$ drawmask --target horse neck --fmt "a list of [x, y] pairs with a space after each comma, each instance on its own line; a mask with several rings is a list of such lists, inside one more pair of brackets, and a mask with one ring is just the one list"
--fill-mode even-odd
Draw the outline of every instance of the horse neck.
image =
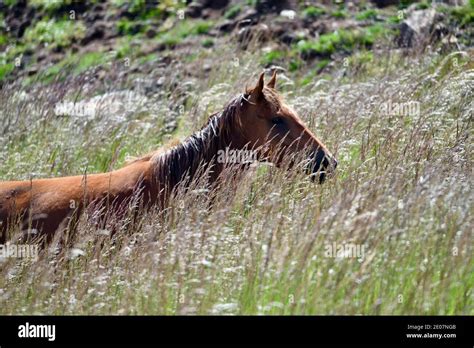
[[228, 107], [221, 113], [211, 117], [207, 125], [199, 131], [194, 134], [182, 143], [156, 159], [155, 168], [155, 180], [160, 190], [164, 189], [169, 194], [177, 185], [181, 183], [187, 187], [195, 178], [204, 174], [208, 174], [208, 183], [213, 184], [217, 179], [222, 170], [223, 166], [216, 161], [219, 149], [225, 151], [225, 148], [231, 145], [235, 145], [239, 142], [238, 135], [240, 133], [235, 131], [235, 108], [229, 111]]

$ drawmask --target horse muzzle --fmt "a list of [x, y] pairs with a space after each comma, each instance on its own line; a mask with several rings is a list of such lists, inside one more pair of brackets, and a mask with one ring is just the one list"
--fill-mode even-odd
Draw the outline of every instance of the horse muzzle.
[[334, 173], [338, 163], [334, 157], [323, 150], [317, 150], [311, 154], [309, 160], [306, 170], [311, 177], [311, 179], [313, 182], [317, 180], [321, 184], [325, 181], [327, 177], [332, 175]]

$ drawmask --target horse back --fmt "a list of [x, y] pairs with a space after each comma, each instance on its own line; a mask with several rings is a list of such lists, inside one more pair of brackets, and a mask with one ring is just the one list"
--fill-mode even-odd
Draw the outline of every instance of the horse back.
[[144, 161], [115, 171], [106, 173], [77, 176], [21, 181], [0, 182], [0, 243], [4, 243], [7, 238], [7, 229], [15, 221], [21, 220], [21, 228], [34, 228], [43, 234], [52, 235], [66, 218], [74, 213], [80, 213], [84, 207], [93, 202], [101, 201], [106, 199], [111, 202], [122, 201], [134, 193], [139, 185], [145, 185], [149, 182], [148, 164]]

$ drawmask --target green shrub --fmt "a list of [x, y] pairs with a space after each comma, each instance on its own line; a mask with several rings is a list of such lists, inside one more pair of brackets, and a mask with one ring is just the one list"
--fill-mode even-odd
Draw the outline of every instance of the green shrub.
[[241, 6], [238, 4], [232, 6], [225, 12], [224, 17], [228, 19], [232, 19], [236, 17], [241, 11]]
[[355, 16], [356, 19], [361, 21], [365, 20], [376, 19], [377, 17], [378, 12], [374, 9], [369, 9], [360, 13]]
[[421, 2], [416, 5], [416, 9], [420, 10], [422, 9], [426, 9], [430, 7], [432, 5], [426, 1], [423, 1]]
[[266, 66], [270, 65], [276, 61], [281, 59], [284, 58], [284, 54], [283, 52], [278, 50], [274, 50], [267, 53], [262, 57], [261, 62], [262, 65]]
[[0, 45], [5, 45], [8, 41], [8, 37], [6, 35], [0, 34]]
[[76, 20], [63, 20], [57, 21], [53, 19], [48, 20], [41, 20], [33, 27], [28, 28], [25, 33], [25, 42], [34, 45], [41, 43], [50, 45], [53, 47], [67, 47], [73, 42], [81, 39], [84, 37], [86, 30], [85, 26], [82, 21]]
[[206, 48], [209, 48], [214, 46], [214, 41], [212, 39], [208, 38], [207, 38], [202, 41], [202, 46]]
[[306, 18], [315, 19], [325, 14], [326, 12], [324, 9], [316, 6], [307, 6], [303, 11], [303, 16]]
[[339, 10], [332, 12], [331, 15], [332, 17], [340, 19], [343, 19], [348, 17], [348, 14], [346, 10], [344, 9], [339, 9]]
[[48, 83], [52, 81], [55, 77], [63, 72], [67, 71], [71, 71], [73, 75], [77, 75], [83, 72], [92, 67], [100, 65], [106, 63], [107, 57], [105, 53], [101, 52], [90, 52], [80, 55], [69, 55], [59, 62], [45, 69], [43, 73], [41, 73], [40, 80], [43, 82]]
[[120, 35], [132, 35], [136, 33], [135, 31], [136, 25], [135, 23], [127, 19], [121, 19], [117, 21], [117, 30]]
[[204, 21], [200, 20], [196, 21], [178, 20], [172, 28], [166, 31], [161, 32], [158, 36], [158, 42], [168, 47], [172, 47], [180, 43], [184, 39], [190, 36], [206, 34], [212, 27], [214, 23], [211, 21]]
[[0, 64], [0, 81], [4, 80], [4, 78], [10, 74], [14, 69], [14, 67], [15, 67], [13, 63], [4, 63]]
[[381, 37], [390, 33], [390, 31], [380, 24], [377, 24], [363, 29], [345, 30], [338, 30], [332, 33], [324, 34], [319, 37], [316, 41], [310, 41], [302, 40], [297, 43], [296, 47], [296, 51], [304, 56], [311, 56], [315, 55], [322, 56], [329, 56], [337, 50], [341, 49], [349, 52], [353, 50], [355, 46], [369, 47], [373, 45], [375, 41]]
[[302, 65], [302, 61], [299, 59], [294, 58], [290, 60], [289, 65], [289, 71], [292, 72], [297, 71]]
[[451, 10], [451, 14], [461, 26], [473, 25], [474, 21], [474, 1], [470, 0], [470, 3], [464, 6], [457, 7], [453, 7]]

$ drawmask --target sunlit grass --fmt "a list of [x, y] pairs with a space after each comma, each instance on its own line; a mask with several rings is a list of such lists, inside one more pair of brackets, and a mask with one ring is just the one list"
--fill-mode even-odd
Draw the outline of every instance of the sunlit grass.
[[[234, 192], [230, 179], [209, 209], [208, 194], [199, 185], [174, 199], [165, 215], [154, 211], [143, 213], [138, 225], [123, 232], [114, 243], [99, 234], [96, 227], [84, 218], [80, 222], [74, 245], [83, 255], [65, 249], [58, 255], [45, 251], [37, 262], [9, 259], [0, 264], [0, 312], [6, 314], [423, 314], [473, 314], [473, 290], [472, 142], [473, 77], [472, 62], [461, 53], [443, 57], [433, 55], [428, 59], [370, 56], [370, 63], [359, 57], [368, 67], [355, 70], [342, 66], [334, 74], [335, 78], [324, 84], [315, 73], [298, 89], [290, 83], [294, 76], [280, 77], [279, 88], [309, 126], [339, 159], [338, 174], [323, 185], [316, 185], [296, 171], [288, 172], [264, 164], [252, 169]], [[255, 73], [257, 58], [243, 52], [236, 67], [228, 64], [235, 52], [220, 52], [227, 57], [213, 67], [208, 79], [191, 81], [183, 112], [163, 98], [149, 99], [146, 111], [128, 110], [123, 119], [115, 119], [105, 111], [93, 119], [53, 115], [54, 103], [48, 102], [48, 92], [31, 94], [16, 123], [18, 105], [25, 105], [20, 96], [12, 97], [7, 89], [1, 93], [3, 118], [13, 123], [0, 138], [0, 179], [8, 179], [67, 175], [108, 170], [122, 165], [127, 155], [139, 155], [157, 147], [169, 136], [184, 137], [200, 127], [209, 115], [242, 90], [250, 75]], [[364, 245], [364, 257], [328, 257], [324, 251], [331, 243]], [[179, 121], [178, 132], [162, 132], [163, 121], [172, 112]], [[410, 102], [419, 102], [419, 114], [396, 112], [392, 106]], [[163, 88], [173, 91], [175, 84], [170, 82]], [[80, 88], [71, 84], [70, 91]]]

